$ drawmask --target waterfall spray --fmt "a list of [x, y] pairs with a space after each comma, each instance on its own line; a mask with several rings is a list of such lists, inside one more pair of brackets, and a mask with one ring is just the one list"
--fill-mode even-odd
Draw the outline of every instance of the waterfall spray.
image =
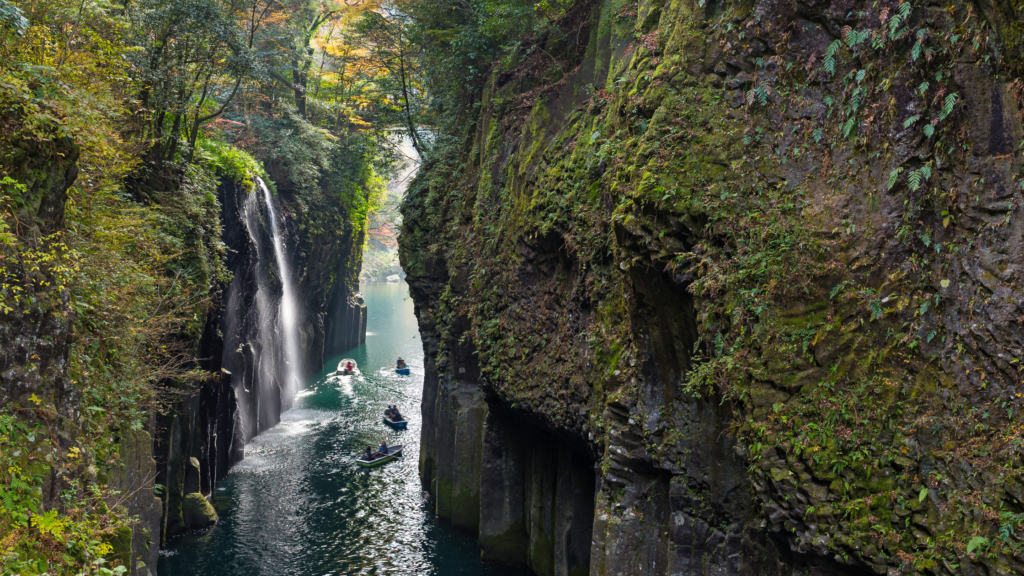
[[282, 292], [278, 318], [284, 346], [285, 378], [283, 389], [285, 402], [288, 406], [299, 387], [302, 372], [300, 364], [300, 355], [298, 341], [298, 309], [288, 261], [269, 189], [262, 179], [257, 178], [258, 185], [263, 193], [269, 218], [276, 261], [281, 280]]
[[249, 244], [239, 255], [243, 258], [236, 261], [235, 275], [227, 289], [223, 328], [225, 346], [224, 368], [230, 374], [238, 407], [238, 448], [261, 431], [277, 424], [283, 411], [290, 409], [304, 373], [298, 328], [300, 310], [296, 299], [297, 295], [279, 222], [269, 190], [264, 182], [257, 178], [258, 191], [241, 196], [238, 214]]

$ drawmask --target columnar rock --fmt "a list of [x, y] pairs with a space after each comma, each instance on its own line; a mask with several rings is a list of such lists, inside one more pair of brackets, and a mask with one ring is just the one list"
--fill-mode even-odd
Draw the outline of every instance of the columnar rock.
[[489, 413], [484, 425], [480, 482], [480, 516], [479, 539], [482, 557], [487, 560], [515, 563], [527, 557], [529, 540], [526, 524], [525, 501], [525, 460], [526, 442], [517, 429], [505, 426], [504, 421]]
[[478, 415], [462, 402], [476, 393], [486, 407], [479, 473], [479, 539], [484, 556], [516, 561], [541, 574], [1008, 574], [1024, 572], [1024, 474], [1018, 452], [1024, 397], [1019, 397], [1024, 330], [1021, 326], [1024, 221], [1019, 215], [1023, 107], [1018, 14], [1010, 5], [758, 1], [752, 3], [579, 1], [532, 49], [497, 62], [449, 141], [422, 169], [407, 193], [400, 247], [428, 353], [421, 472], [437, 497], [437, 512], [470, 527], [448, 495], [457, 472], [445, 455], [464, 426], [477, 427]]

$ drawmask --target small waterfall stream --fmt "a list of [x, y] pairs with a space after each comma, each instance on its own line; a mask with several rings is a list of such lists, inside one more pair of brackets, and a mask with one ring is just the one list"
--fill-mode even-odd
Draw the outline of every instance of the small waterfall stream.
[[263, 193], [269, 218], [276, 261], [281, 281], [281, 302], [278, 316], [284, 348], [285, 376], [284, 396], [289, 406], [292, 399], [298, 390], [302, 373], [300, 364], [301, 355], [299, 350], [297, 318], [298, 310], [287, 253], [284, 248], [270, 192], [263, 180], [257, 177], [258, 184]]
[[299, 308], [288, 255], [271, 193], [263, 180], [256, 178], [259, 191], [245, 197], [240, 214], [249, 242], [255, 253], [250, 265], [251, 282], [255, 283], [255, 294], [247, 305], [241, 294], [245, 292], [241, 278], [236, 278], [229, 290], [225, 324], [226, 368], [234, 375], [232, 380], [240, 408], [241, 440], [247, 441], [279, 421], [280, 413], [291, 408], [303, 374], [298, 329]]

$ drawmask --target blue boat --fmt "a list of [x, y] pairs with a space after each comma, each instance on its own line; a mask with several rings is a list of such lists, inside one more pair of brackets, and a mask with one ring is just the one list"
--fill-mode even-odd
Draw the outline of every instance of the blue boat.
[[409, 367], [405, 367], [407, 368], [398, 368], [396, 369], [396, 373], [400, 375], [408, 375], [412, 372], [411, 371]]
[[385, 415], [383, 418], [385, 424], [395, 429], [405, 429], [407, 426], [407, 421], [403, 419], [397, 420], [392, 420], [389, 416]]

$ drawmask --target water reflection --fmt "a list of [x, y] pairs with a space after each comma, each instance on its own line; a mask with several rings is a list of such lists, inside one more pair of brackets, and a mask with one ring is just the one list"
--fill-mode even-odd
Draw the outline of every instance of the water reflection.
[[[481, 563], [474, 538], [435, 521], [418, 479], [419, 403], [422, 384], [422, 349], [405, 283], [368, 285], [363, 292], [369, 310], [367, 344], [344, 354], [358, 362], [362, 375], [334, 377], [322, 373], [296, 397], [295, 408], [282, 416], [282, 423], [258, 436], [246, 449], [246, 456], [218, 486], [213, 499], [222, 520], [209, 532], [176, 538], [162, 554], [158, 569], [160, 576], [353, 575], [406, 575], [411, 574], [521, 576], [524, 571]], [[381, 440], [405, 446], [405, 459], [372, 470], [356, 466], [354, 456], [368, 445], [379, 445]], [[409, 419], [408, 430], [392, 430], [381, 422], [383, 409], [396, 403]], [[412, 376], [395, 375], [392, 364], [400, 354], [412, 367]], [[333, 372], [342, 356], [327, 361], [328, 371]]]

